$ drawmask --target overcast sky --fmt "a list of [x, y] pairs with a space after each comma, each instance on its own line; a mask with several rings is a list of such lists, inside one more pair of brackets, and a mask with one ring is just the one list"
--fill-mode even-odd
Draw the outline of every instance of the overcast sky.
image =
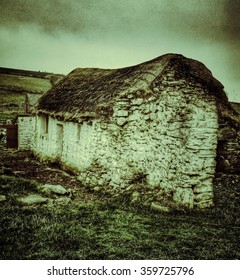
[[215, 77], [224, 85], [230, 100], [240, 102], [240, 0], [40, 0], [0, 0], [0, 66], [24, 69], [47, 71], [66, 74], [75, 68], [80, 67], [118, 68], [140, 63], [170, 52], [179, 53], [202, 62], [210, 69]]

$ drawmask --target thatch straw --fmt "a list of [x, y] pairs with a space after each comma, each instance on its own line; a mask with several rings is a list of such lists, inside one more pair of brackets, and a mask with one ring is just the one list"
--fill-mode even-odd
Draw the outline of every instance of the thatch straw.
[[44, 95], [40, 100], [37, 108], [39, 112], [47, 113], [53, 116], [62, 118], [66, 120], [77, 119], [84, 115], [95, 116], [100, 108], [105, 108], [106, 112], [110, 113], [116, 97], [125, 93], [131, 92], [135, 92], [141, 88], [149, 92], [151, 83], [162, 74], [167, 66], [176, 65], [181, 68], [181, 71], [192, 77], [205, 86], [221, 100], [227, 103], [227, 98], [223, 88], [222, 84], [213, 77], [211, 72], [201, 63], [195, 60], [189, 59], [181, 55], [173, 54], [168, 54], [159, 57], [152, 60], [135, 66], [119, 69], [78, 68], [73, 71], [64, 78]]

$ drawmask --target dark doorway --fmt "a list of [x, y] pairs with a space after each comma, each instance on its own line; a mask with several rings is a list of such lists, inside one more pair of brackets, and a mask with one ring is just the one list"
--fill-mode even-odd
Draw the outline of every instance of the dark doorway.
[[17, 149], [18, 147], [18, 125], [14, 124], [10, 124], [8, 125], [1, 125], [0, 127], [6, 129], [6, 147], [9, 148], [13, 148]]
[[18, 146], [18, 126], [16, 125], [8, 125], [7, 128], [7, 148], [16, 148], [17, 150]]

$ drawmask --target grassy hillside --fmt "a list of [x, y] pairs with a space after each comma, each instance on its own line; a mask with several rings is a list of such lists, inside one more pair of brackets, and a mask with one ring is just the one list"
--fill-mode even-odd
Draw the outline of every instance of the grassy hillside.
[[18, 92], [27, 92], [36, 93], [34, 92], [41, 93], [45, 92], [52, 87], [50, 80], [48, 79], [39, 78], [22, 76], [5, 74], [1, 74], [0, 77], [0, 87], [9, 91]]
[[14, 120], [18, 114], [25, 113], [25, 101], [27, 93], [36, 94], [43, 94], [48, 90], [63, 77], [63, 75], [44, 72], [38, 72], [16, 69], [4, 68], [0, 68], [0, 123], [4, 123], [8, 120], [14, 121]]

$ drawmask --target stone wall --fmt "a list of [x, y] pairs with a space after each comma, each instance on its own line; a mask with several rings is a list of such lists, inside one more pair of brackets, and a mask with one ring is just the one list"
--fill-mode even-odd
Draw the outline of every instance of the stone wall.
[[48, 127], [47, 131], [43, 131], [42, 126], [43, 126], [42, 121], [43, 121], [38, 115], [36, 118], [37, 125], [35, 131], [35, 137], [32, 143], [32, 149], [38, 157], [39, 156], [42, 160], [54, 161], [58, 161], [72, 168], [77, 170], [80, 168], [86, 167], [90, 165], [92, 151], [90, 147], [91, 143], [91, 137], [92, 129], [94, 125], [92, 123], [91, 125], [86, 122], [80, 124], [71, 122], [63, 122], [49, 116], [48, 123]]
[[213, 189], [213, 180], [216, 164], [215, 160], [216, 156], [218, 121], [215, 97], [207, 93], [202, 85], [190, 80], [180, 79], [176, 81], [173, 70], [168, 69], [160, 79], [156, 79], [152, 85], [153, 91], [147, 93], [144, 89], [133, 94], [129, 93], [125, 94], [118, 99], [114, 108], [114, 114], [109, 123], [97, 122], [95, 126], [97, 132], [92, 139], [95, 148], [92, 165], [86, 169], [82, 169], [78, 179], [98, 190], [103, 190], [112, 194], [127, 193], [132, 196], [132, 200], [138, 200], [143, 203], [149, 204], [157, 202], [162, 205], [166, 199], [181, 206], [189, 208], [197, 207], [204, 208], [212, 205]]
[[[44, 159], [55, 159], [57, 154], [56, 151], [57, 144], [56, 125], [56, 120], [50, 117], [49, 116], [48, 123], [47, 125], [46, 123], [46, 119], [42, 116], [37, 116], [35, 117], [36, 121], [36, 125], [34, 134], [34, 138], [32, 144], [31, 149], [40, 157]], [[48, 126], [46, 131], [46, 125]]]
[[18, 149], [21, 150], [27, 150], [31, 148], [34, 140], [35, 130], [36, 121], [35, 117], [24, 115], [26, 116], [19, 116], [18, 119]]

